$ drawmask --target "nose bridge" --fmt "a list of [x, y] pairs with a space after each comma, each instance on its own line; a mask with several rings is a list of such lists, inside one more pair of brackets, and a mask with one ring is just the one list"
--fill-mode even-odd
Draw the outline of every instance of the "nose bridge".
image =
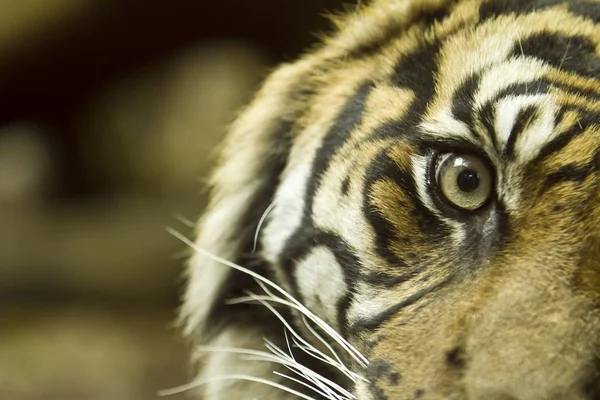
[[468, 366], [465, 372], [465, 386], [469, 399], [512, 398], [521, 400], [548, 399], [555, 398], [588, 399], [584, 394], [586, 382], [595, 367], [594, 361], [598, 355], [600, 327], [595, 308], [586, 296], [576, 295], [570, 286], [567, 276], [559, 274], [549, 277], [546, 269], [534, 264], [516, 264], [506, 273], [496, 277], [494, 291], [487, 287], [482, 287], [486, 301], [478, 306], [467, 336], [465, 346], [469, 359]]

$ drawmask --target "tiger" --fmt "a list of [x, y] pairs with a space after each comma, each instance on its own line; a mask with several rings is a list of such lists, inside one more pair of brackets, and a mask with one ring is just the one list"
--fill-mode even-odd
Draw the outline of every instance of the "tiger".
[[193, 241], [175, 232], [191, 249], [181, 310], [183, 334], [190, 338], [196, 376], [185, 388], [201, 399], [492, 400], [600, 399], [600, 1], [590, 0], [372, 0], [333, 16], [332, 30], [301, 56], [272, 70], [250, 103], [233, 122], [222, 145], [210, 183], [209, 203], [198, 223]]

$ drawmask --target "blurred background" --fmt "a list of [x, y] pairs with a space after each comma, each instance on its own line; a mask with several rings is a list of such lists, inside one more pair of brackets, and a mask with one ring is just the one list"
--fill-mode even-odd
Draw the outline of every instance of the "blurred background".
[[237, 110], [246, 102], [272, 65], [293, 59], [316, 39], [311, 33], [330, 28], [321, 14], [341, 8], [338, 0], [27, 0], [0, 0], [0, 399], [30, 400], [39, 399], [155, 399], [157, 391], [187, 382], [190, 377], [185, 345], [173, 323], [183, 282], [181, 276], [186, 253], [184, 246], [164, 231], [167, 225], [187, 234], [205, 204], [203, 185], [214, 149]]

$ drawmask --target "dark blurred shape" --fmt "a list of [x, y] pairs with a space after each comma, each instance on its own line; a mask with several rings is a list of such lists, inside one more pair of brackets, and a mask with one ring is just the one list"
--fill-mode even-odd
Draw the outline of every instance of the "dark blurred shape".
[[0, 129], [0, 204], [7, 208], [16, 209], [39, 207], [42, 200], [46, 197], [54, 179], [55, 169], [53, 162], [53, 156], [46, 142], [45, 133], [35, 125], [23, 123], [6, 126]]
[[13, 38], [4, 55], [0, 54], [0, 101], [3, 119], [21, 117], [32, 110], [46, 115], [75, 107], [79, 100], [123, 73], [165, 59], [178, 49], [211, 38], [241, 38], [259, 44], [269, 54], [274, 62], [292, 58], [313, 41], [312, 33], [327, 27], [320, 15], [328, 8], [335, 9], [338, 2], [331, 0], [282, 1], [278, 0], [245, 1], [241, 0], [201, 1], [195, 0], [118, 0], [99, 2], [85, 1], [49, 0], [44, 6], [51, 10], [60, 6], [64, 8], [62, 17], [47, 18], [47, 29], [31, 29], [36, 34], [23, 34]]
[[311, 34], [329, 27], [320, 14], [337, 8], [337, 0], [256, 1], [140, 0], [48, 0], [38, 1], [6, 2], [0, 6], [0, 291], [2, 326], [0, 337], [0, 397], [21, 400], [48, 399], [150, 399], [158, 390], [185, 383], [188, 378], [186, 350], [173, 326], [185, 259], [190, 251], [164, 231], [168, 225], [188, 235], [204, 204], [204, 180], [209, 172], [215, 150], [236, 112], [248, 99], [274, 64], [292, 59], [315, 39]]

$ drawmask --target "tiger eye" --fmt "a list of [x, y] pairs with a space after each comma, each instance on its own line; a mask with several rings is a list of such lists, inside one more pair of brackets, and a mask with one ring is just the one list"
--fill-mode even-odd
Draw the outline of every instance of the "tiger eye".
[[437, 165], [436, 174], [436, 178], [437, 186], [444, 198], [455, 207], [470, 211], [474, 211], [482, 207], [490, 198], [492, 194], [492, 174], [488, 165], [476, 156], [447, 153], [440, 157]]

